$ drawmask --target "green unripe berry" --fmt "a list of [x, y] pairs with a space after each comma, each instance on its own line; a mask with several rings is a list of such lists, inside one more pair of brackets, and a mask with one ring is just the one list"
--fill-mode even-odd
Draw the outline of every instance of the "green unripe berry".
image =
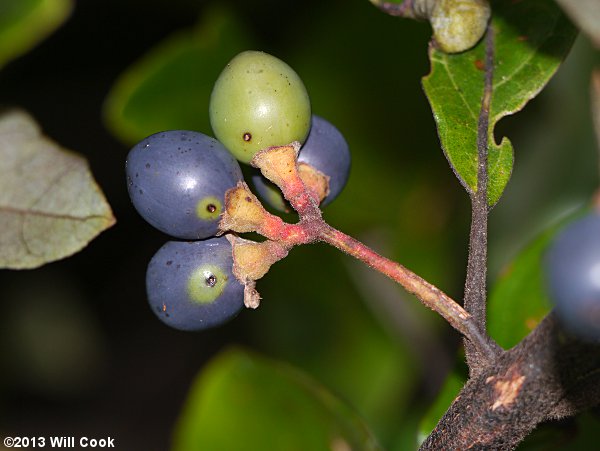
[[491, 10], [488, 0], [439, 0], [434, 3], [429, 18], [433, 31], [434, 40], [441, 51], [448, 53], [462, 52], [474, 47], [485, 33], [490, 16]]
[[209, 111], [212, 129], [217, 139], [240, 161], [249, 163], [256, 152], [271, 146], [284, 146], [296, 141], [303, 143], [309, 132], [311, 120], [311, 111], [309, 97], [302, 81], [293, 69], [281, 60], [264, 52], [256, 51], [245, 51], [233, 58], [220, 75], [215, 84], [211, 95]]

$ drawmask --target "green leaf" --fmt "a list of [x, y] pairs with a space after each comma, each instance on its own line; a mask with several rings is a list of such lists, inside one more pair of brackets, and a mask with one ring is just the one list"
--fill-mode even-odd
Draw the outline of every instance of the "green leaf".
[[0, 268], [24, 269], [37, 267], [46, 263], [66, 257], [80, 250], [97, 235], [115, 222], [111, 210], [99, 188], [94, 181], [85, 159], [60, 147], [42, 135], [37, 125], [31, 117], [22, 112], [11, 112], [0, 115]]
[[465, 377], [455, 370], [448, 375], [435, 401], [428, 410], [421, 420], [419, 427], [419, 438], [418, 436], [419, 445], [426, 439], [433, 430], [441, 418], [448, 409], [464, 385], [466, 381]]
[[211, 134], [208, 112], [209, 100], [213, 85], [220, 73], [231, 58], [241, 51], [247, 49], [251, 41], [241, 24], [229, 12], [220, 9], [207, 12], [202, 22], [196, 29], [180, 32], [168, 38], [120, 76], [108, 96], [105, 107], [105, 117], [110, 130], [126, 143], [133, 143], [157, 131], [172, 129], [189, 129]]
[[370, 432], [356, 414], [308, 376], [289, 366], [238, 350], [234, 349], [221, 354], [208, 365], [194, 383], [176, 428], [172, 451], [209, 450], [213, 451], [276, 450], [326, 450], [337, 449], [374, 450], [379, 448]]
[[583, 213], [580, 211], [571, 215], [550, 227], [528, 245], [504, 270], [494, 285], [490, 294], [488, 306], [488, 327], [490, 335], [504, 348], [511, 348], [517, 344], [536, 327], [543, 318], [551, 309], [551, 303], [546, 292], [543, 270], [543, 257], [546, 250], [561, 227]]
[[0, 68], [10, 60], [26, 52], [60, 26], [68, 17], [73, 7], [73, 0], [0, 0]]
[[[493, 3], [492, 26], [494, 33], [494, 60], [492, 94], [488, 132], [488, 203], [491, 207], [499, 200], [512, 172], [513, 158], [512, 144], [505, 136], [498, 145], [494, 138], [494, 127], [499, 120], [522, 109], [528, 101], [537, 95], [553, 75], [568, 52], [576, 35], [576, 30], [553, 2], [546, 0], [525, 0], [521, 1], [504, 0]], [[483, 41], [470, 51], [455, 55], [444, 54], [431, 47], [429, 52], [431, 71], [422, 81], [434, 115], [442, 148], [457, 177], [470, 194], [477, 192], [477, 168], [478, 162], [477, 131], [484, 88], [485, 62], [485, 42]]]

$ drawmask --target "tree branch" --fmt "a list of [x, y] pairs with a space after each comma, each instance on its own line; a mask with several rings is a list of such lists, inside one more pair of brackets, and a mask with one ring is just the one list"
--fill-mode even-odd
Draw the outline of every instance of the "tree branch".
[[514, 449], [540, 422], [565, 417], [600, 403], [600, 345], [581, 342], [563, 331], [551, 312], [537, 328], [516, 347], [504, 352], [494, 361], [469, 380], [434, 430], [422, 445], [421, 450], [458, 449], [468, 449], [503, 450]]
[[[472, 212], [469, 247], [469, 253], [464, 298], [464, 308], [472, 315], [474, 322], [482, 334], [486, 335], [486, 311], [487, 291], [486, 287], [487, 259], [488, 202], [487, 198], [488, 172], [487, 168], [488, 152], [489, 120], [492, 91], [494, 56], [494, 37], [493, 28], [489, 25], [485, 39], [485, 68], [484, 89], [478, 122], [477, 144], [478, 156], [477, 189], [471, 196]], [[488, 363], [489, 355], [482, 355], [479, 350], [466, 340], [465, 347], [467, 362], [472, 375]]]

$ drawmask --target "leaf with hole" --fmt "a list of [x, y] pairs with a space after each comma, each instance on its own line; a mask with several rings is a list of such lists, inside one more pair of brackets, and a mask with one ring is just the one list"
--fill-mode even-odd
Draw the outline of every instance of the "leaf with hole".
[[[504, 117], [520, 110], [543, 89], [568, 53], [576, 35], [576, 30], [556, 5], [546, 0], [531, 0], [516, 2], [509, 0], [494, 2], [491, 26], [493, 33], [493, 80], [487, 133], [488, 143], [488, 173], [487, 196], [489, 206], [493, 206], [499, 200], [512, 172], [513, 160], [513, 147], [508, 138], [503, 137], [498, 144], [494, 138], [494, 126]], [[423, 80], [423, 86], [432, 108], [442, 148], [451, 166], [461, 183], [470, 194], [474, 194], [478, 188], [477, 178], [478, 166], [478, 128], [484, 91], [485, 59], [485, 37], [474, 49], [463, 53], [452, 55], [445, 54], [431, 47], [429, 53], [431, 71]]]

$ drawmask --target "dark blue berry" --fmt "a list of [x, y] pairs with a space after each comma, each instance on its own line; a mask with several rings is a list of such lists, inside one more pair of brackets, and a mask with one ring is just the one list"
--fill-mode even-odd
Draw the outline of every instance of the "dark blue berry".
[[[298, 161], [309, 164], [322, 173], [329, 177], [329, 193], [323, 201], [322, 206], [327, 205], [338, 196], [346, 184], [348, 179], [351, 162], [351, 158], [348, 145], [340, 131], [328, 121], [316, 115], [312, 115], [312, 125], [307, 139], [299, 153]], [[256, 173], [252, 178], [253, 183], [259, 196], [270, 205], [279, 210], [286, 210], [284, 201], [278, 189], [260, 174]]]
[[149, 304], [156, 315], [166, 324], [179, 330], [200, 330], [216, 326], [225, 322], [236, 315], [243, 306], [244, 286], [232, 275], [232, 246], [224, 236], [206, 240], [189, 242], [171, 241], [162, 246], [149, 263], [146, 276], [146, 285]]
[[158, 229], [174, 237], [185, 239], [202, 239], [216, 235], [220, 215], [224, 207], [224, 195], [227, 190], [235, 186], [242, 178], [240, 166], [230, 153], [216, 140], [203, 134], [191, 131], [176, 130], [157, 133], [146, 138], [133, 147], [129, 153], [126, 164], [128, 191], [134, 206], [144, 219]]
[[600, 213], [592, 213], [568, 225], [556, 238], [549, 249], [546, 256], [546, 270], [550, 296], [555, 305], [557, 315], [567, 329], [585, 339], [600, 340]]

